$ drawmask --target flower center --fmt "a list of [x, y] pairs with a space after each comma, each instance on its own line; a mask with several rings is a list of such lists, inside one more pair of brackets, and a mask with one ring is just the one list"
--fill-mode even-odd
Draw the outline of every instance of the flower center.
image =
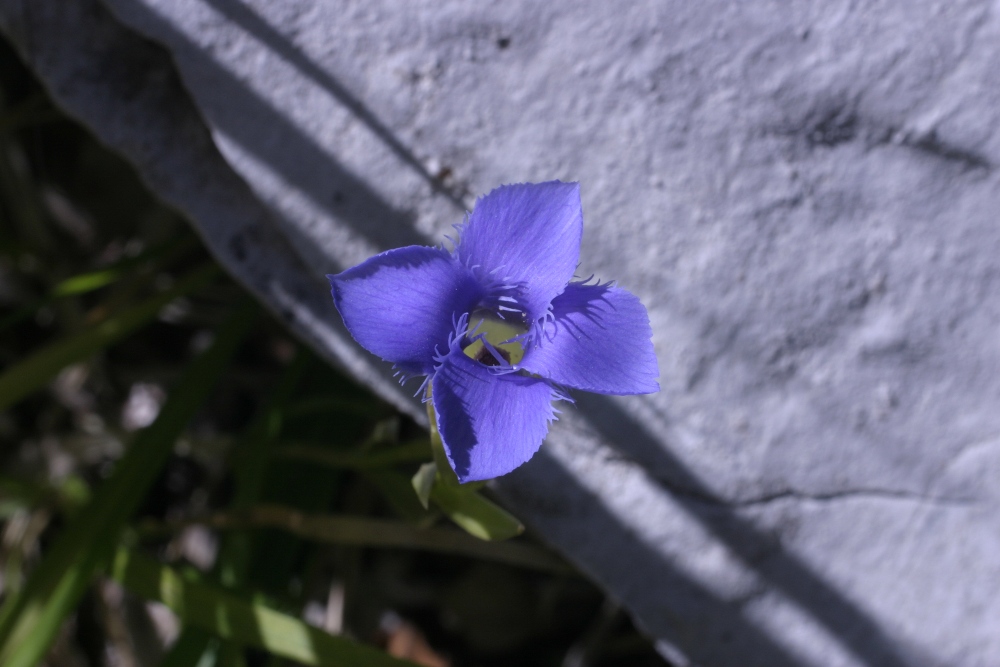
[[[495, 366], [504, 365], [495, 357], [493, 352], [497, 353], [507, 365], [517, 365], [524, 357], [524, 350], [520, 343], [513, 339], [522, 334], [526, 333], [527, 329], [519, 324], [500, 319], [491, 313], [476, 312], [471, 315], [466, 335], [472, 342], [462, 350], [469, 357], [487, 366]], [[486, 343], [481, 339], [485, 338]]]

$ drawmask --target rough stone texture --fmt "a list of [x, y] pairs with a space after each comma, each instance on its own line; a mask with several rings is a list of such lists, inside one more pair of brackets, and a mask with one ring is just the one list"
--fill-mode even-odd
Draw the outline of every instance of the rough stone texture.
[[391, 246], [439, 241], [479, 194], [500, 183], [558, 178], [581, 181], [586, 222], [580, 274], [615, 279], [641, 296], [650, 309], [664, 389], [656, 396], [619, 399], [578, 396], [535, 459], [497, 485], [516, 511], [623, 602], [674, 663], [705, 665], [1000, 665], [1000, 183], [1000, 18], [992, 2], [653, 2], [637, 3], [513, 1], [488, 7], [466, 2], [161, 0], [0, 0], [0, 25], [63, 106], [136, 164], [152, 187], [190, 216], [223, 262], [318, 349], [420, 419], [410, 398], [388, 380], [387, 369], [346, 338], [320, 277]]

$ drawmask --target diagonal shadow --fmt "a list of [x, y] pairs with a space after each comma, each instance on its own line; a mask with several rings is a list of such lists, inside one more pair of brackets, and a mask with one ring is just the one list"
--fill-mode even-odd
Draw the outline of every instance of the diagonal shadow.
[[332, 76], [290, 43], [288, 39], [247, 6], [237, 0], [202, 0], [239, 26], [288, 62], [335, 98], [370, 129], [398, 158], [417, 173], [435, 192], [447, 198], [461, 213], [467, 209], [460, 197], [445, 187], [416, 157], [370, 109]]
[[[316, 144], [314, 140], [297, 127], [267, 101], [255, 93], [173, 25], [140, 2], [133, 2], [127, 8], [128, 23], [139, 25], [150, 37], [169, 46], [175, 58], [187, 63], [181, 69], [185, 77], [195, 76], [210, 83], [212, 95], [197, 95], [198, 106], [213, 127], [226, 135], [336, 218], [382, 249], [408, 245], [433, 245], [428, 239], [414, 228], [412, 214], [395, 208]], [[284, 226], [285, 233], [297, 233], [293, 226]]]
[[[531, 464], [502, 479], [498, 490], [505, 499], [513, 501], [513, 506], [532, 507], [533, 523], [550, 539], [562, 545], [567, 553], [586, 552], [597, 555], [595, 559], [581, 564], [596, 580], [607, 582], [609, 572], [615, 572], [612, 594], [617, 596], [629, 589], [643, 590], [643, 594], [624, 600], [640, 625], [646, 623], [657, 630], [654, 637], [668, 642], [696, 664], [718, 666], [734, 664], [734, 656], [740, 656], [740, 667], [798, 667], [803, 663], [746, 618], [735, 601], [721, 597], [677, 568], [609, 512], [604, 501], [586, 488], [543, 448], [532, 460]], [[657, 600], [649, 590], [662, 591], [669, 603]], [[578, 529], [584, 519], [589, 529], [585, 534]], [[593, 547], [594, 542], [612, 546]], [[650, 573], [655, 573], [655, 581], [649, 581]], [[559, 489], [555, 493], [539, 489]]]
[[899, 647], [868, 615], [792, 553], [782, 550], [773, 539], [736, 514], [725, 499], [719, 497], [642, 425], [606, 397], [582, 394], [575, 397], [581, 415], [617, 450], [646, 469], [689, 513], [763, 579], [805, 610], [863, 664], [881, 667], [906, 667], [911, 661], [899, 653]]

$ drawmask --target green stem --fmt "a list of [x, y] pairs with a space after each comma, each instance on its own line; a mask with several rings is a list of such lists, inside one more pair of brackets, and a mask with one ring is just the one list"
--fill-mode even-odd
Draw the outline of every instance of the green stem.
[[436, 479], [438, 483], [450, 486], [456, 486], [461, 485], [447, 456], [438, 428], [436, 414], [431, 396], [430, 384], [428, 384], [426, 406], [430, 431], [430, 439], [432, 452], [437, 471]]
[[430, 430], [430, 440], [434, 461], [433, 482], [429, 483], [428, 478], [432, 473], [428, 463], [413, 477], [413, 485], [423, 505], [427, 508], [427, 500], [431, 501], [456, 524], [471, 535], [483, 540], [496, 541], [506, 540], [523, 532], [524, 528], [518, 519], [477, 492], [483, 483], [461, 484], [448, 459], [438, 427], [429, 384], [426, 401]]

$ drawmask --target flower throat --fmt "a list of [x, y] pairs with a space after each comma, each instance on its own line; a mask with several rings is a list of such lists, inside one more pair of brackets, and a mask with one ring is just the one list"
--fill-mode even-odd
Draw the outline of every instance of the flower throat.
[[[498, 366], [506, 364], [516, 366], [524, 356], [523, 346], [515, 339], [528, 331], [518, 323], [500, 319], [493, 314], [481, 312], [471, 314], [465, 337], [473, 341], [462, 350], [469, 357], [487, 366]], [[500, 356], [503, 363], [494, 356], [494, 352]], [[489, 345], [484, 344], [483, 337]]]

